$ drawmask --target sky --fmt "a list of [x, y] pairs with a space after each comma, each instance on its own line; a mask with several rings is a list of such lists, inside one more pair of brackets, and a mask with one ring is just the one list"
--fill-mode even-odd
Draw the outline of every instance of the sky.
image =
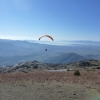
[[[3, 39], [23, 40], [38, 40], [39, 37], [46, 34], [52, 36], [54, 39], [55, 40], [61, 41], [66, 40], [83, 40], [100, 41], [100, 0], [0, 0], [0, 38]], [[47, 40], [47, 38], [44, 38], [44, 40]]]

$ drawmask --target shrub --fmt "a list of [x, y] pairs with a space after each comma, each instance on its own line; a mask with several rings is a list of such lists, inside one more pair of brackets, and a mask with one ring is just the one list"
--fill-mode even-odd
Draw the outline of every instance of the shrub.
[[75, 70], [74, 75], [76, 76], [80, 76], [81, 75], [79, 71], [80, 70]]
[[100, 67], [96, 67], [96, 69], [100, 69]]
[[67, 70], [68, 71], [70, 71], [69, 67]]

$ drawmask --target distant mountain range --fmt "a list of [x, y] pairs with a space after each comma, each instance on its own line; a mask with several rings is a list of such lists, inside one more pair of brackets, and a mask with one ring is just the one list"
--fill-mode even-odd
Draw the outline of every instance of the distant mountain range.
[[[38, 41], [26, 41], [16, 40], [12, 40], [0, 39], [0, 67], [10, 66], [11, 65], [26, 61], [31, 61], [35, 60], [46, 63], [46, 62], [53, 63], [69, 63], [79, 61], [83, 61], [89, 59], [93, 59], [100, 60], [100, 47], [99, 42], [89, 41], [78, 41], [74, 42], [73, 40], [73, 43], [69, 45], [59, 45], [41, 44], [36, 42]], [[47, 51], [44, 50], [47, 49]], [[79, 43], [76, 43], [77, 42]]]
[[68, 42], [68, 40], [56, 41], [51, 42], [53, 41], [43, 41], [33, 40], [29, 40], [29, 42], [34, 43], [46, 44], [53, 45], [58, 45], [62, 46], [75, 45], [89, 45], [96, 46], [100, 46], [100, 41], [96, 41], [82, 40], [72, 40], [74, 41], [69, 40]]

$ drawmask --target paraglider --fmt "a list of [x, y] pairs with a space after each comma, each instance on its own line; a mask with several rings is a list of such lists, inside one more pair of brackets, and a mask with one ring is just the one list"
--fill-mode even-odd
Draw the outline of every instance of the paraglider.
[[[48, 35], [44, 35], [40, 37], [39, 40], [44, 37], [48, 37], [49, 38], [53, 41], [55, 40], [50, 36]], [[44, 50], [47, 51], [47, 49]]]
[[55, 40], [50, 36], [48, 35], [44, 35], [40, 37], [39, 40], [44, 37], [48, 37], [49, 38], [53, 41]]

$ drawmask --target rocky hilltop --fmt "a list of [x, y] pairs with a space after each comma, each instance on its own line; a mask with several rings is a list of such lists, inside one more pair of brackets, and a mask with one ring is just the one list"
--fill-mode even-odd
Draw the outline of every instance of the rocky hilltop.
[[18, 72], [18, 71], [27, 73], [27, 72], [35, 70], [53, 70], [62, 69], [66, 69], [67, 67], [67, 65], [63, 64], [58, 64], [46, 63], [42, 63], [35, 60], [33, 61], [29, 61], [17, 64], [16, 64], [12, 66], [10, 66], [6, 68], [1, 68], [0, 72], [2, 73], [7, 72], [16, 72], [14, 71]]
[[66, 64], [58, 64], [46, 63], [42, 63], [35, 60], [34, 61], [30, 61], [24, 62], [17, 64], [16, 64], [12, 66], [10, 66], [6, 68], [0, 68], [0, 73], [4, 73], [17, 72], [24, 72], [25, 73], [34, 71], [39, 70], [54, 70], [69, 69], [81, 68], [85, 68], [89, 67], [87, 68], [91, 67], [95, 69], [95, 68], [100, 69], [100, 61], [96, 60], [90, 60], [77, 62]]

